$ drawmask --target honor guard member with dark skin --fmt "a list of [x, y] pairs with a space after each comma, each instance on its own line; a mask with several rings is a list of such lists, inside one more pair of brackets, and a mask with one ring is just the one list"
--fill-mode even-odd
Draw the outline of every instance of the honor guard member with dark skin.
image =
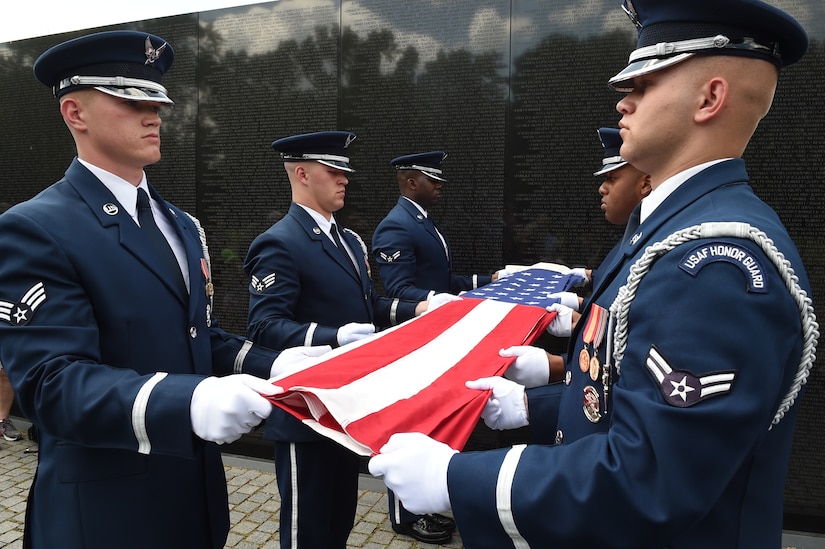
[[[633, 211], [643, 198], [651, 192], [650, 176], [630, 165], [620, 154], [622, 139], [618, 128], [599, 128], [597, 132], [603, 151], [602, 165], [593, 175], [603, 179], [598, 191], [601, 197], [601, 208], [608, 222], [618, 225], [626, 225]], [[565, 357], [548, 353], [544, 349], [532, 346], [517, 346], [500, 351], [501, 356], [517, 358], [503, 376], [529, 388], [537, 388], [565, 378]], [[546, 412], [541, 423], [532, 425], [533, 441], [537, 443], [552, 443], [555, 439], [557, 414], [551, 409], [558, 401], [563, 385], [555, 385], [531, 392], [534, 410], [540, 405]], [[548, 328], [548, 332], [559, 337], [569, 337], [580, 318], [584, 300], [575, 293], [561, 292], [561, 303], [552, 306], [558, 315]], [[611, 257], [621, 249], [621, 243], [617, 243], [603, 263], [611, 263]], [[595, 272], [587, 268], [585, 272], [588, 282], [592, 282]], [[539, 396], [544, 399], [541, 404], [537, 403]]]
[[[356, 232], [339, 227], [333, 214], [344, 206], [348, 174], [354, 171], [349, 164], [349, 148], [356, 135], [345, 131], [325, 131], [288, 137], [274, 141], [271, 146], [281, 154], [292, 191], [292, 203], [286, 216], [256, 238], [250, 246], [244, 268], [250, 281], [249, 335], [257, 343], [268, 347], [315, 346], [336, 347], [374, 335], [376, 327], [387, 327], [414, 317], [427, 309], [428, 301], [408, 301], [378, 296], [371, 279], [366, 246]], [[284, 411], [276, 409], [266, 424], [264, 439], [275, 441], [275, 463], [278, 486], [281, 497], [280, 530], [281, 548], [344, 549], [355, 518], [360, 456], [317, 433]]]
[[278, 391], [263, 378], [278, 372], [276, 353], [218, 329], [212, 310], [212, 286], [205, 238], [199, 222], [163, 199], [147, 180], [144, 167], [159, 162], [161, 113], [173, 104], [160, 80], [173, 63], [173, 48], [164, 39], [144, 32], [116, 31], [88, 35], [53, 46], [34, 62], [34, 75], [58, 97], [60, 113], [76, 144], [77, 154], [62, 179], [31, 199], [10, 208], [0, 218], [0, 360], [13, 386], [21, 411], [39, 429], [39, 462], [27, 502], [24, 548], [224, 548], [229, 528], [226, 482], [218, 444], [232, 442], [267, 418], [272, 407], [261, 395]]
[[452, 251], [445, 237], [428, 215], [428, 210], [438, 204], [446, 180], [442, 171], [442, 162], [447, 156], [442, 150], [396, 157], [390, 163], [395, 169], [400, 196], [397, 203], [375, 229], [372, 242], [373, 253], [382, 283], [388, 296], [416, 300], [427, 300], [436, 293], [445, 292], [455, 294], [476, 288], [490, 282], [492, 278], [488, 275], [460, 275], [452, 273]]
[[601, 209], [609, 223], [617, 225], [626, 225], [634, 209], [651, 191], [650, 176], [630, 165], [621, 155], [620, 151], [622, 140], [619, 128], [598, 128], [598, 134], [604, 150], [603, 166], [592, 175], [602, 177], [603, 181], [598, 190], [601, 197]]
[[[781, 545], [784, 487], [802, 388], [812, 366], [819, 333], [811, 302], [809, 281], [797, 250], [775, 212], [754, 194], [741, 156], [758, 124], [770, 109], [780, 68], [794, 63], [805, 54], [809, 39], [799, 23], [781, 10], [757, 0], [626, 0], [624, 7], [639, 27], [639, 43], [627, 67], [608, 82], [626, 95], [619, 101], [622, 158], [651, 176], [652, 191], [639, 205], [639, 226], [631, 218], [619, 252], [599, 268], [592, 294], [572, 336], [555, 446], [530, 445], [462, 454], [417, 433], [396, 434], [370, 463], [371, 473], [381, 475], [412, 512], [453, 512], [466, 548], [542, 547], [772, 549]], [[489, 378], [468, 386], [493, 389], [483, 416], [489, 424], [502, 428], [543, 422], [543, 412], [525, 401], [522, 386], [501, 378]], [[603, 329], [607, 332], [598, 347], [592, 337]]]
[[[445, 292], [455, 294], [489, 283], [494, 278], [488, 275], [460, 275], [452, 273], [452, 251], [445, 237], [428, 215], [428, 210], [437, 205], [441, 197], [442, 188], [447, 181], [443, 173], [442, 164], [447, 155], [442, 150], [402, 156], [392, 159], [390, 163], [395, 170], [400, 194], [397, 203], [377, 227], [373, 235], [372, 249], [384, 289], [389, 297], [412, 299], [428, 299], [437, 293]], [[424, 542], [437, 544], [448, 543], [456, 526], [451, 518], [439, 514], [415, 515], [406, 510], [392, 492], [388, 491], [389, 514], [394, 531]]]

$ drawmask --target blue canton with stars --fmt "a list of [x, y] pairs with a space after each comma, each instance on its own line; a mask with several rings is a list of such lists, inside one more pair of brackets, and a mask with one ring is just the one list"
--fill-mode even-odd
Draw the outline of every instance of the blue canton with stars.
[[548, 297], [552, 294], [567, 291], [581, 281], [581, 276], [540, 268], [530, 268], [515, 273], [503, 279], [488, 284], [480, 288], [463, 293], [461, 297], [469, 297], [495, 300], [524, 305], [538, 306], [543, 308], [559, 302], [559, 298]]

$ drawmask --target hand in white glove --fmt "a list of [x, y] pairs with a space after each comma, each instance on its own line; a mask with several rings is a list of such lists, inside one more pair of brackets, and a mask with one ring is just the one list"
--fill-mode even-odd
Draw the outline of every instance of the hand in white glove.
[[513, 429], [525, 426], [529, 424], [525, 399], [525, 387], [517, 383], [500, 377], [489, 377], [466, 382], [465, 386], [470, 389], [483, 390], [488, 390], [492, 389], [492, 393], [481, 416], [485, 423], [489, 428], [498, 430]]
[[340, 327], [337, 332], [336, 338], [339, 346], [341, 346], [363, 339], [372, 335], [375, 333], [375, 325], [368, 323], [350, 323]]
[[499, 270], [495, 273], [496, 277], [496, 281], [499, 281], [515, 273], [516, 271], [509, 270], [506, 268], [504, 268]]
[[504, 373], [504, 377], [528, 388], [532, 388], [548, 384], [550, 373], [549, 359], [546, 350], [533, 346], [513, 346], [499, 351], [499, 357], [517, 357], [514, 363], [510, 365]]
[[261, 395], [272, 395], [284, 392], [281, 388], [272, 384], [265, 380], [246, 374], [235, 374], [223, 377], [207, 377], [196, 386], [191, 397], [190, 412], [193, 432], [202, 439], [220, 444], [233, 442], [250, 431], [270, 415], [273, 405]]
[[403, 503], [405, 508], [414, 514], [423, 514], [447, 512], [451, 509], [447, 481], [447, 472], [450, 460], [457, 451], [446, 445], [420, 433], [399, 433], [391, 436], [387, 443], [380, 449], [380, 453], [371, 458], [368, 464], [369, 471], [373, 476], [384, 477], [385, 483]]
[[550, 299], [555, 299], [557, 304], [558, 303], [570, 308], [575, 311], [579, 311], [579, 297], [577, 294], [570, 292], [560, 292], [556, 293], [552, 293], [547, 296]]
[[574, 287], [582, 287], [587, 285], [591, 281], [587, 275], [586, 269], [582, 268], [575, 268], [570, 270], [570, 274], [580, 279], [574, 284]]
[[572, 332], [573, 309], [557, 303], [548, 306], [546, 310], [551, 312], [555, 311], [557, 314], [555, 318], [551, 321], [546, 330], [551, 335], [559, 337], [569, 337]]
[[274, 361], [271, 367], [270, 374], [270, 378], [272, 378], [290, 371], [299, 370], [300, 365], [309, 359], [321, 356], [327, 352], [331, 351], [332, 347], [328, 345], [323, 345], [319, 346], [301, 346], [289, 348], [282, 351]]
[[430, 312], [443, 305], [446, 303], [462, 299], [462, 298], [456, 295], [451, 294], [447, 293], [437, 293], [432, 296], [428, 301], [428, 305], [425, 313]]

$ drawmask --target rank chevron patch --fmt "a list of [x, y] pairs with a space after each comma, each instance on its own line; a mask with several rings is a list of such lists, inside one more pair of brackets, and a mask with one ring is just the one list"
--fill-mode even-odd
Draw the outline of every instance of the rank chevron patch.
[[674, 370], [669, 364], [655, 345], [650, 349], [646, 362], [646, 367], [658, 382], [663, 396], [668, 403], [677, 407], [690, 407], [708, 398], [725, 395], [730, 392], [736, 376], [736, 371], [718, 372], [701, 376], [697, 376], [687, 370]]
[[399, 258], [401, 254], [400, 250], [389, 255], [383, 252], [379, 252], [380, 257], [385, 261], [385, 262], [390, 263]]
[[14, 303], [0, 300], [0, 319], [16, 326], [27, 325], [33, 318], [34, 314], [39, 307], [47, 298], [45, 287], [43, 282], [39, 282], [27, 290], [18, 302]]
[[251, 288], [253, 292], [259, 293], [263, 293], [276, 282], [276, 274], [272, 273], [265, 276], [260, 279], [256, 276], [252, 274], [251, 281]]

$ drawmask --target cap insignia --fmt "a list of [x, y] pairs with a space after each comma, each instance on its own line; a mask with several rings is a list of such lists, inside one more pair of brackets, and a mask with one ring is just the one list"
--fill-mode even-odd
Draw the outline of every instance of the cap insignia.
[[352, 134], [351, 134], [349, 135], [348, 135], [344, 144], [345, 149], [356, 139], [356, 135]]
[[639, 18], [634, 6], [633, 5], [632, 0], [626, 0], [627, 8], [623, 5], [621, 6], [629, 18], [631, 22], [635, 25], [637, 29], [641, 29], [642, 25]]
[[165, 41], [159, 48], [155, 49], [152, 44], [149, 36], [147, 35], [145, 42], [145, 52], [147, 59], [145, 63], [147, 65], [153, 65], [155, 61], [157, 61], [167, 46]]

